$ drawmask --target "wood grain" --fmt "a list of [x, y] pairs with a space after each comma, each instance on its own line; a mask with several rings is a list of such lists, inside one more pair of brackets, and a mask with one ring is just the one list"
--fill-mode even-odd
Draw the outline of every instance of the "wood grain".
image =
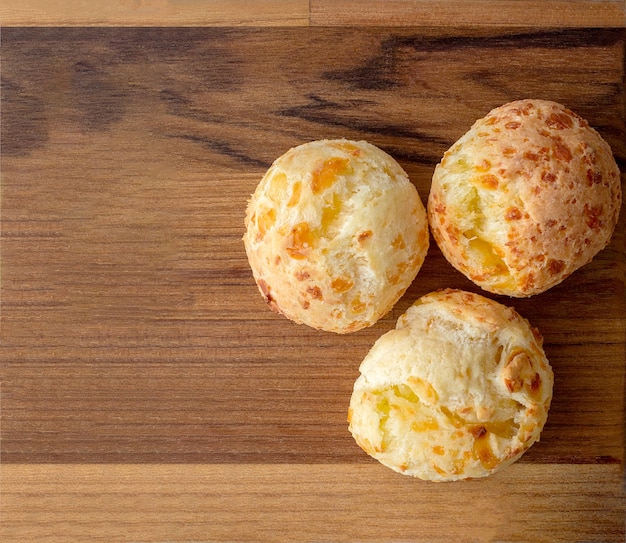
[[[542, 331], [556, 378], [554, 402], [542, 438], [510, 472], [481, 486], [428, 486], [387, 473], [357, 448], [346, 429], [346, 410], [359, 362], [374, 342], [417, 297], [442, 286], [476, 290], [432, 247], [417, 280], [392, 312], [371, 328], [345, 337], [319, 332], [291, 323], [267, 310], [252, 280], [241, 241], [245, 202], [271, 161], [293, 145], [324, 137], [365, 138], [398, 158], [425, 200], [434, 166], [448, 146], [491, 108], [516, 98], [534, 96], [561, 101], [589, 120], [612, 146], [622, 170], [626, 172], [626, 133], [624, 123], [624, 29], [617, 29], [429, 28], [204, 28], [52, 29], [4, 28], [2, 34], [2, 176], [0, 357], [1, 451], [7, 540], [59, 541], [64, 531], [76, 540], [143, 540], [306, 540], [319, 539], [488, 540], [493, 531], [473, 535], [481, 522], [506, 527], [495, 499], [510, 489], [512, 510], [530, 506], [531, 537], [516, 516], [503, 541], [575, 540], [623, 541], [624, 391], [625, 358], [625, 213], [609, 246], [591, 263], [545, 294], [525, 300], [505, 299]], [[270, 538], [274, 521], [286, 519], [292, 510], [292, 521]], [[388, 495], [394, 505], [391, 516], [379, 500]], [[206, 515], [190, 518], [199, 511], [216, 511], [214, 526]], [[77, 512], [49, 524], [67, 507]], [[458, 511], [460, 525], [448, 523], [452, 510]], [[252, 502], [261, 508], [245, 523]], [[171, 502], [165, 486], [178, 487]], [[481, 497], [478, 515], [471, 499]], [[300, 509], [281, 509], [292, 500]], [[151, 487], [153, 476], [167, 482]], [[119, 496], [125, 483], [132, 494]], [[130, 497], [136, 491], [150, 502]]]
[[309, 24], [309, 0], [230, 0], [226, 1], [214, 0], [113, 0], [105, 2], [86, 2], [82, 0], [6, 0], [0, 6], [0, 20], [4, 26], [191, 26], [300, 26]]
[[452, 26], [456, 25], [501, 26], [519, 25], [541, 27], [626, 27], [626, 8], [623, 0], [462, 0], [361, 0], [357, 3], [347, 0], [231, 0], [227, 2], [216, 0], [114, 0], [103, 3], [78, 0], [5, 0], [0, 6], [0, 20], [4, 26], [276, 26], [298, 25], [325, 26], [343, 25], [406, 26], [425, 25]]
[[622, 27], [626, 25], [625, 4], [622, 0], [600, 1], [572, 0], [552, 0], [548, 2], [541, 0], [470, 0], [369, 0], [363, 4], [347, 0], [311, 0], [311, 24], [327, 25], [392, 26], [434, 25], [447, 26], [471, 25], [482, 26], [504, 26], [519, 25], [541, 27]]
[[310, 541], [359, 542], [382, 541], [427, 541], [431, 543], [518, 541], [549, 543], [582, 541], [623, 542], [624, 495], [618, 466], [517, 465], [491, 478], [449, 485], [417, 482], [373, 465], [340, 464], [336, 465], [208, 465], [10, 465], [4, 467], [3, 520], [0, 535], [9, 536], [2, 541], [36, 541], [44, 543], [132, 541], [207, 541], [295, 542]]

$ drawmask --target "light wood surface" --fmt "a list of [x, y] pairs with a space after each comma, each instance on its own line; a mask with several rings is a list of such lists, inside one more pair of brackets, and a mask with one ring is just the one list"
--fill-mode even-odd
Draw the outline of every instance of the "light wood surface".
[[411, 0], [368, 0], [363, 4], [349, 0], [311, 0], [311, 23], [326, 25], [399, 25], [403, 26], [424, 25], [451, 26], [455, 25], [498, 26], [520, 25], [542, 27], [623, 27], [626, 23], [624, 0], [611, 1], [561, 0]]
[[193, 0], [114, 0], [106, 2], [86, 2], [82, 0], [5, 0], [0, 6], [0, 20], [4, 26], [201, 26], [211, 25], [236, 26], [242, 25], [261, 26], [309, 25], [314, 26], [352, 25], [399, 26], [430, 25], [441, 26], [464, 25], [520, 25], [544, 27], [623, 27], [626, 23], [625, 0], [358, 0]]
[[211, 464], [203, 465], [12, 465], [3, 467], [3, 484], [12, 489], [4, 495], [1, 533], [10, 534], [10, 541], [59, 542], [164, 541], [211, 542], [218, 541], [291, 542], [316, 541], [351, 542], [388, 541], [426, 541], [430, 543], [524, 541], [540, 543], [623, 540], [624, 509], [619, 466], [517, 465], [488, 479], [453, 484], [419, 483], [378, 466], [347, 464], [319, 465], [256, 465]]
[[541, 330], [556, 379], [553, 405], [542, 439], [515, 466], [491, 479], [436, 486], [396, 475], [362, 454], [347, 431], [346, 410], [359, 363], [373, 343], [418, 296], [440, 287], [476, 288], [454, 271], [433, 245], [417, 280], [392, 312], [373, 327], [347, 336], [316, 332], [268, 312], [252, 280], [241, 241], [246, 200], [273, 159], [295, 144], [324, 137], [365, 138], [398, 158], [425, 200], [434, 166], [448, 146], [492, 107], [516, 98], [534, 96], [561, 101], [589, 120], [611, 145], [625, 172], [624, 82], [624, 29], [421, 28], [4, 28], [2, 34], [2, 276], [0, 405], [2, 541], [624, 541], [624, 533], [625, 213], [609, 246], [591, 263], [547, 293], [526, 300], [497, 299], [513, 306]]

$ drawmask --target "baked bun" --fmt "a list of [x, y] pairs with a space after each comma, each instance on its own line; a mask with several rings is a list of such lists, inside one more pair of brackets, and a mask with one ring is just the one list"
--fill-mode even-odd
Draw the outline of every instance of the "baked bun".
[[434, 173], [428, 204], [429, 220], [432, 234], [447, 260], [476, 284], [489, 292], [517, 297], [525, 297], [540, 293], [559, 283], [574, 271], [588, 262], [607, 245], [615, 228], [621, 203], [620, 173], [609, 146], [585, 120], [558, 103], [542, 100], [521, 100], [498, 107], [481, 119], [445, 153]]
[[514, 310], [476, 294], [448, 289], [429, 294], [421, 298], [398, 319], [396, 328], [381, 336], [362, 362], [351, 399], [348, 418], [350, 430], [358, 444], [369, 454], [393, 470], [426, 480], [447, 481], [487, 476], [516, 461], [539, 437], [546, 420], [552, 395], [553, 373], [544, 353], [540, 334]]
[[382, 150], [364, 141], [326, 140], [312, 142], [293, 148], [275, 161], [259, 184], [248, 205], [244, 241], [250, 265], [260, 291], [271, 308], [298, 323], [304, 323], [314, 328], [339, 333], [348, 333], [371, 325], [392, 308], [414, 279], [427, 253], [429, 238], [426, 212], [416, 189], [398, 163]]

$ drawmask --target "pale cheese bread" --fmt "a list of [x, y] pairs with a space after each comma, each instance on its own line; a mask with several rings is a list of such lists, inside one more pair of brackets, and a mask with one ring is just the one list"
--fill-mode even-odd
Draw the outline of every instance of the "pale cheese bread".
[[360, 375], [354, 385], [348, 416], [350, 432], [363, 450], [386, 466], [401, 473], [432, 481], [448, 481], [487, 476], [516, 461], [538, 439], [546, 421], [552, 396], [553, 373], [542, 347], [542, 335], [513, 309], [479, 295], [457, 290], [448, 289], [431, 293], [421, 298], [399, 318], [396, 327], [379, 338], [361, 364]]
[[405, 172], [394, 159], [377, 147], [364, 141], [321, 140], [295, 147], [276, 160], [260, 182], [247, 207], [244, 242], [249, 262], [258, 286], [269, 307], [294, 321], [318, 329], [340, 333], [352, 332], [371, 325], [391, 309], [415, 278], [428, 250], [429, 240], [426, 212], [416, 189]]
[[446, 152], [434, 172], [428, 204], [429, 223], [433, 236], [447, 260], [476, 284], [489, 292], [517, 297], [525, 297], [540, 293], [556, 285], [589, 261], [608, 244], [616, 225], [621, 204], [620, 174], [609, 146], [585, 120], [558, 103], [542, 100], [521, 100], [498, 107], [480, 120]]

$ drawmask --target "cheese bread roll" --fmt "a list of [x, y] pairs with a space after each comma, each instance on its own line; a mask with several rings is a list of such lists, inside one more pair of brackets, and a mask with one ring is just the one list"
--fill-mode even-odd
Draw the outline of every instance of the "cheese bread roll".
[[498, 107], [481, 119], [445, 153], [435, 170], [428, 205], [429, 220], [432, 234], [447, 260], [475, 283], [489, 292], [517, 297], [525, 297], [540, 293], [556, 285], [589, 261], [608, 244], [617, 222], [621, 201], [620, 173], [609, 146], [585, 120], [558, 103], [542, 100], [521, 100]]
[[294, 321], [317, 329], [341, 333], [352, 332], [371, 325], [391, 309], [415, 278], [428, 250], [429, 238], [426, 212], [415, 187], [399, 164], [382, 150], [364, 141], [324, 140], [308, 143], [292, 149], [276, 160], [260, 182], [248, 205], [245, 222], [244, 244], [256, 283], [270, 308]]
[[543, 350], [540, 333], [515, 311], [479, 295], [448, 289], [429, 294], [421, 298], [400, 317], [395, 328], [379, 338], [361, 364], [351, 399], [348, 418], [350, 431], [363, 450], [386, 466], [401, 473], [432, 481], [448, 481], [487, 476], [516, 461], [539, 437], [546, 421], [552, 396], [553, 373]]

